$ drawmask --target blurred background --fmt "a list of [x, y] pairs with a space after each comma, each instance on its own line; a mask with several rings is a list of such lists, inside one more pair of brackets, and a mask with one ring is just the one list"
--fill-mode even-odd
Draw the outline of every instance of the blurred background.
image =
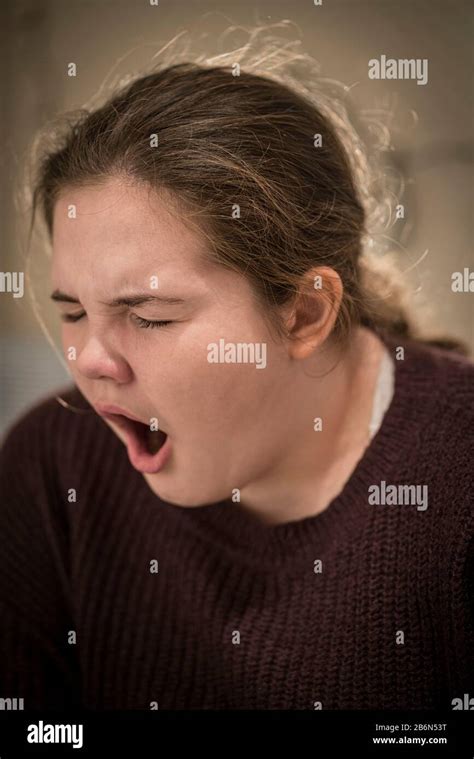
[[[18, 201], [24, 177], [24, 163], [37, 130], [60, 111], [79, 108], [90, 99], [114, 66], [124, 74], [148, 67], [153, 54], [183, 29], [193, 34], [202, 52], [211, 57], [227, 50], [221, 35], [231, 25], [251, 26], [288, 19], [298, 25], [303, 48], [319, 61], [324, 75], [350, 86], [354, 102], [367, 110], [388, 107], [393, 110], [391, 163], [405, 178], [405, 219], [399, 219], [389, 232], [399, 244], [402, 267], [410, 270], [414, 300], [424, 303], [429, 329], [461, 338], [474, 350], [472, 293], [451, 291], [452, 272], [474, 269], [472, 249], [472, 54], [473, 4], [468, 0], [323, 0], [319, 6], [312, 0], [234, 0], [96, 0], [3, 0], [0, 11], [1, 100], [2, 108], [1, 195], [2, 271], [24, 272], [29, 214]], [[2, 316], [0, 333], [1, 383], [0, 433], [28, 406], [69, 382], [69, 375], [45, 335], [32, 308], [31, 295], [26, 287], [24, 297], [15, 299], [10, 292], [0, 292]], [[369, 80], [368, 60], [381, 57], [429, 59], [429, 80], [423, 87], [412, 80]], [[57, 318], [48, 304], [48, 271], [42, 258], [31, 273], [49, 327]], [[67, 77], [67, 64], [75, 61], [79, 75]]]

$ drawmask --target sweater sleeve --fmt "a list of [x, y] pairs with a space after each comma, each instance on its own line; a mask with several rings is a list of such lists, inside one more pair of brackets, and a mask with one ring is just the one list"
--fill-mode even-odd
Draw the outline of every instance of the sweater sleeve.
[[80, 706], [80, 679], [74, 643], [74, 627], [68, 553], [68, 527], [66, 507], [56, 485], [58, 442], [55, 438], [55, 402], [48, 399], [24, 414], [9, 430], [0, 449], [0, 699], [23, 699], [23, 709], [56, 709]]

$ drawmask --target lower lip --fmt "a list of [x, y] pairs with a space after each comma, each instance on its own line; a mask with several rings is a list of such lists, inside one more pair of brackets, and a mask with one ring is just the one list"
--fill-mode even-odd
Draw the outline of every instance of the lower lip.
[[152, 454], [148, 451], [144, 442], [130, 427], [124, 419], [110, 414], [103, 414], [104, 417], [117, 425], [125, 433], [127, 451], [130, 462], [135, 469], [144, 474], [155, 474], [161, 471], [166, 464], [171, 454], [171, 444], [169, 436], [167, 436], [165, 442], [155, 454]]
[[161, 471], [166, 464], [171, 454], [171, 445], [169, 436], [167, 436], [165, 441], [161, 448], [154, 454], [149, 453], [141, 440], [134, 433], [128, 433], [127, 438], [127, 452], [132, 466], [141, 473], [155, 474]]

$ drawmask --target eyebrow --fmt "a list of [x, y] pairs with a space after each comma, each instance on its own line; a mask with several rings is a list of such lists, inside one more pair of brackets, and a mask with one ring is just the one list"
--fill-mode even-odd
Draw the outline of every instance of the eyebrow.
[[[179, 305], [187, 302], [183, 299], [174, 297], [151, 295], [148, 293], [134, 293], [119, 297], [107, 302], [101, 302], [102, 304], [110, 307], [125, 306], [129, 306], [133, 307], [147, 303], [156, 303], [170, 305]], [[53, 301], [57, 302], [61, 302], [78, 304], [81, 302], [72, 296], [59, 290], [55, 290], [50, 296]]]

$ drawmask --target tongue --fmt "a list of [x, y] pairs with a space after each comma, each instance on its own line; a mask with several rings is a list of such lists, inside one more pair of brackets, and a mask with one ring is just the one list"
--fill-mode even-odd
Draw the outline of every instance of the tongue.
[[166, 433], [160, 430], [154, 431], [147, 428], [145, 440], [149, 453], [153, 454], [157, 453], [164, 443], [166, 439]]

